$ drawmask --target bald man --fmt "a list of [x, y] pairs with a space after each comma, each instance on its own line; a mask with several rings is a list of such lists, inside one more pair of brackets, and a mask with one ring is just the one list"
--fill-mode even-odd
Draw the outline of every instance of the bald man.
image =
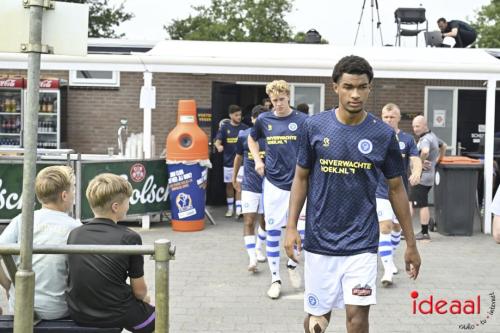
[[412, 124], [414, 133], [418, 138], [417, 147], [420, 153], [420, 157], [423, 167], [423, 169], [419, 184], [411, 187], [410, 194], [410, 200], [415, 211], [419, 211], [419, 215], [421, 226], [421, 232], [415, 235], [417, 240], [430, 240], [428, 226], [430, 218], [430, 214], [428, 200], [428, 194], [434, 183], [435, 168], [439, 160], [444, 156], [446, 149], [446, 144], [440, 140], [436, 135], [429, 130], [426, 119], [420, 115], [414, 118]]

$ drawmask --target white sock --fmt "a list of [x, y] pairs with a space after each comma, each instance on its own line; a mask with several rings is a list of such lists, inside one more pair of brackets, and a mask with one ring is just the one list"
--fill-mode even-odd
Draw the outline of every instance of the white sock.
[[236, 210], [240, 212], [241, 212], [241, 208], [242, 208], [241, 204], [241, 200], [236, 200]]
[[393, 249], [391, 241], [391, 234], [386, 234], [380, 233], [379, 238], [379, 246], [378, 251], [385, 271], [392, 271], [393, 267]]
[[280, 280], [280, 274], [279, 270], [280, 260], [280, 248], [281, 230], [280, 229], [276, 230], [267, 230], [267, 240], [266, 247], [268, 260], [268, 264], [271, 272], [272, 282]]
[[259, 226], [257, 230], [256, 248], [257, 250], [261, 250], [266, 240], [266, 231], [265, 231]]
[[227, 202], [228, 210], [233, 211], [233, 208], [234, 198], [227, 198]]
[[248, 236], [244, 236], [244, 241], [245, 245], [249, 258], [250, 263], [256, 263], [257, 259], [256, 261], [255, 249], [256, 245], [255, 239], [255, 235], [246, 235]]
[[401, 229], [399, 232], [391, 231], [391, 241], [393, 248], [393, 252], [397, 249], [400, 243], [401, 235]]

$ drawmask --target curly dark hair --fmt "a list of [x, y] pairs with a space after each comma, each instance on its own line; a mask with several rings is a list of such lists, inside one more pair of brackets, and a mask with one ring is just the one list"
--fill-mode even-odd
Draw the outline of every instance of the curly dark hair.
[[353, 55], [342, 57], [342, 59], [335, 65], [332, 75], [333, 83], [338, 83], [338, 81], [344, 73], [348, 74], [352, 74], [359, 75], [366, 74], [368, 77], [370, 83], [373, 78], [373, 70], [371, 66], [367, 61], [367, 60], [361, 57]]

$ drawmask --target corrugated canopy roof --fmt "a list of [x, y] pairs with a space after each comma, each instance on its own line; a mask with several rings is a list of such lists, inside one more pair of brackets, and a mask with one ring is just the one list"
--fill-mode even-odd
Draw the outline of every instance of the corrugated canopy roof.
[[[376, 77], [395, 78], [419, 78], [480, 80], [500, 77], [500, 61], [482, 49], [418, 48], [381, 47], [377, 48], [342, 48], [327, 44], [286, 44], [264, 43], [188, 41], [168, 41], [160, 41], [153, 49], [145, 54], [119, 55], [89, 55], [82, 57], [47, 55], [42, 56], [42, 69], [63, 70], [73, 69], [88, 70], [148, 71], [157, 72], [237, 74], [315, 76], [330, 76], [333, 67], [340, 58], [346, 55], [355, 54], [366, 58], [374, 68]], [[0, 53], [0, 68], [27, 68], [27, 56], [23, 54], [14, 54]]]
[[237, 75], [230, 67], [252, 68], [252, 74], [257, 68], [260, 72], [295, 75], [330, 76], [333, 67], [340, 58], [346, 55], [355, 54], [366, 58], [372, 65], [378, 77], [398, 77], [431, 78], [445, 76], [451, 78], [468, 78], [468, 74], [475, 74], [481, 76], [500, 76], [500, 61], [482, 49], [421, 48], [380, 47], [376, 48], [341, 48], [328, 44], [285, 44], [263, 43], [221, 42], [179, 41], [161, 41], [147, 55], [171, 58], [185, 58], [186, 62], [202, 65], [211, 64]]

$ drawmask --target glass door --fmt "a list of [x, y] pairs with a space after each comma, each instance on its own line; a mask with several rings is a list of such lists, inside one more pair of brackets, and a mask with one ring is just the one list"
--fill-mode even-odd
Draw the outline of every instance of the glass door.
[[0, 147], [20, 147], [21, 143], [21, 127], [22, 123], [21, 112], [21, 89], [0, 89]]
[[39, 104], [40, 106], [38, 120], [38, 148], [53, 149], [58, 149], [60, 140], [59, 109], [59, 90], [40, 90]]
[[456, 133], [456, 122], [455, 111], [457, 108], [457, 92], [456, 88], [436, 87], [426, 87], [426, 110], [425, 115], [427, 119], [429, 129], [434, 132], [437, 136], [447, 144], [449, 150], [453, 153], [455, 153]]

